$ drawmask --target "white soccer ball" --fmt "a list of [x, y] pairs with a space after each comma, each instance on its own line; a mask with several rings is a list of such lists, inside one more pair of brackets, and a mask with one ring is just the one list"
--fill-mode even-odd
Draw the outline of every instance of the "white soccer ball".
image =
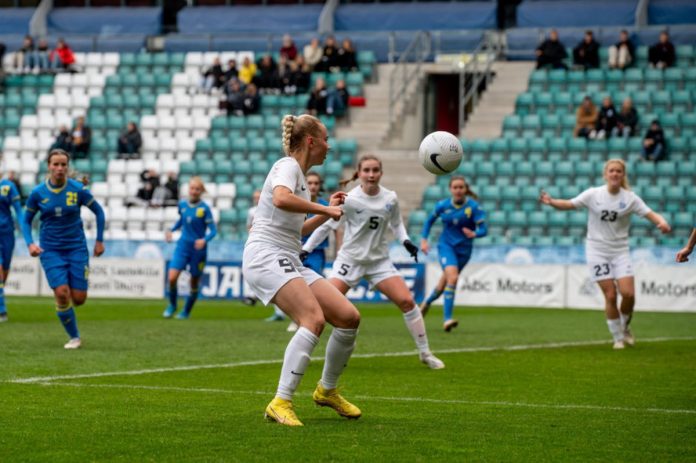
[[455, 170], [461, 162], [463, 154], [463, 148], [458, 138], [449, 132], [442, 131], [438, 131], [428, 134], [422, 141], [419, 148], [419, 159], [424, 168], [435, 175], [442, 175], [447, 174]]

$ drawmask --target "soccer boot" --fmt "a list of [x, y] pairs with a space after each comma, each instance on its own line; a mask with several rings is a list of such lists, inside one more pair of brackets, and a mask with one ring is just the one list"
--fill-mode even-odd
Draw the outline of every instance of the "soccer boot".
[[8, 316], [7, 312], [2, 312], [4, 313], [0, 313], [0, 323], [9, 321], [8, 320]]
[[626, 328], [624, 332], [624, 343], [627, 345], [632, 347], [635, 346], [635, 338], [632, 333], [630, 329], [631, 328]]
[[173, 306], [169, 305], [164, 311], [162, 315], [165, 318], [172, 318], [172, 317], [176, 311], [177, 310], [175, 306]]
[[440, 359], [435, 356], [430, 352], [420, 353], [420, 358], [421, 362], [428, 366], [431, 369], [445, 369], [445, 364]]
[[624, 340], [614, 341], [613, 348], [615, 350], [621, 350], [625, 348]]
[[288, 426], [303, 426], [303, 423], [299, 420], [294, 411], [292, 402], [279, 397], [275, 397], [266, 407], [264, 417], [268, 420], [273, 421]]
[[312, 396], [315, 403], [319, 406], [326, 406], [332, 408], [341, 416], [351, 419], [358, 419], [361, 415], [361, 410], [357, 407], [349, 402], [340, 395], [337, 388], [331, 389], [326, 389], [319, 383]]
[[419, 306], [421, 314], [424, 318], [426, 316], [430, 308], [430, 304], [429, 304], [425, 301], [423, 301]]
[[175, 318], [178, 320], [188, 320], [190, 316], [190, 313], [185, 313], [187, 312], [183, 311], [179, 313], [178, 313]]
[[77, 349], [81, 347], [81, 339], [79, 338], [71, 338], [64, 346], [65, 349], [70, 349], [68, 350]]
[[284, 321], [285, 319], [285, 317], [281, 315], [274, 313], [274, 314], [264, 320], [267, 322]]
[[445, 332], [450, 332], [452, 329], [457, 327], [459, 322], [455, 319], [450, 319], [446, 321], [445, 321], [443, 325], [443, 328]]

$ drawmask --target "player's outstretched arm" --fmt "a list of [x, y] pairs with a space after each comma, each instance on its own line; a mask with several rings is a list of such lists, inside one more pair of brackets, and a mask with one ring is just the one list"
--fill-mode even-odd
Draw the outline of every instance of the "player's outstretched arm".
[[92, 201], [88, 207], [95, 215], [96, 219], [97, 231], [97, 235], [94, 250], [94, 256], [99, 256], [103, 254], [105, 249], [103, 243], [104, 239], [105, 219], [105, 214], [100, 204], [96, 201]]
[[28, 247], [30, 255], [33, 257], [37, 257], [42, 251], [40, 247], [34, 243], [32, 233], [32, 223], [37, 210], [38, 210], [38, 201], [36, 195], [32, 192], [29, 197], [26, 204], [23, 219], [20, 223], [21, 230], [25, 241]]
[[576, 208], [570, 200], [556, 199], [552, 198], [548, 193], [541, 189], [539, 200], [542, 204], [548, 205], [556, 209], [561, 210], [572, 210]]
[[659, 214], [653, 211], [649, 212], [651, 213], [646, 214], [646, 218], [656, 225], [657, 228], [664, 234], [671, 232], [671, 227], [667, 221]]
[[678, 252], [676, 256], [676, 261], [681, 263], [689, 261], [688, 257], [692, 252], [696, 244], [696, 226], [693, 230], [685, 247]]

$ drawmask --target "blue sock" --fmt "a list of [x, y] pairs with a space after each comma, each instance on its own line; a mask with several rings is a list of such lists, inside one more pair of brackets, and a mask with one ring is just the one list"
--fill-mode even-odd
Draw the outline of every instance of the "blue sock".
[[177, 284], [175, 283], [174, 285], [170, 285], [169, 288], [169, 303], [171, 307], [177, 308], [178, 288]]
[[452, 319], [452, 315], [454, 303], [455, 292], [456, 286], [446, 285], [444, 292], [444, 320], [446, 321]]
[[80, 337], [77, 325], [76, 316], [73, 307], [62, 307], [56, 306], [56, 311], [57, 315], [61, 322], [65, 330], [71, 339]]
[[186, 300], [184, 308], [184, 313], [188, 315], [191, 311], [197, 299], [198, 295], [198, 289], [197, 287], [195, 288], [191, 288], [190, 293]]
[[433, 289], [433, 290], [429, 296], [426, 301], [426, 304], [429, 305], [431, 304], [441, 296], [445, 289], [441, 290], [440, 291], [437, 287]]
[[5, 314], [7, 311], [5, 302], [4, 289], [4, 282], [0, 282], [0, 314]]

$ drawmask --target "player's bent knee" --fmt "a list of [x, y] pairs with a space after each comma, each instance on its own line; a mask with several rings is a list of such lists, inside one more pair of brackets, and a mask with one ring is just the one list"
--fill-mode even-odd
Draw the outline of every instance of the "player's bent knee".
[[399, 300], [398, 305], [403, 312], [407, 312], [413, 309], [416, 305], [414, 299], [409, 297], [410, 298], [406, 298]]

